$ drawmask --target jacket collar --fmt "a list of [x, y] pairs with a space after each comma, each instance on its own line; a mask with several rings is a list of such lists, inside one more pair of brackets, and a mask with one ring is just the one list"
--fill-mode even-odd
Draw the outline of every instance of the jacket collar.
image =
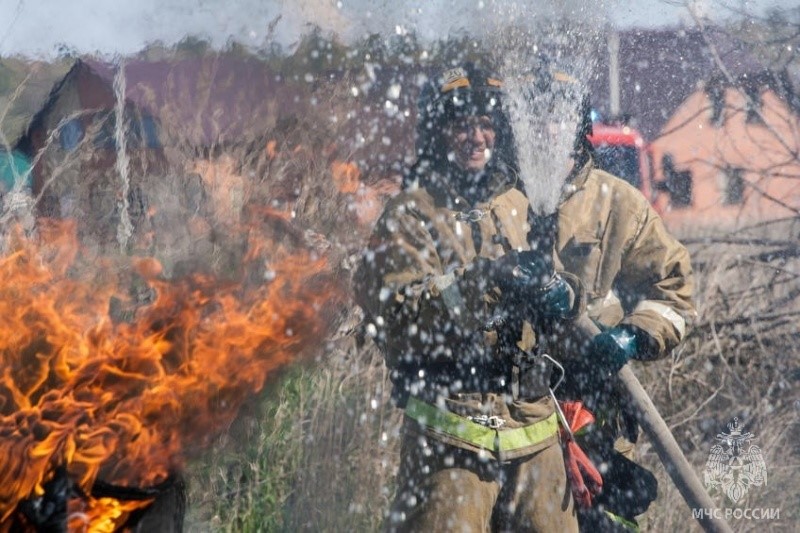
[[594, 161], [590, 156], [582, 166], [575, 166], [575, 167], [565, 181], [565, 184], [562, 191], [561, 200], [562, 204], [565, 201], [579, 190], [585, 188], [589, 175], [595, 167]]
[[[493, 198], [513, 187], [517, 178], [497, 168], [491, 169], [484, 175], [479, 176], [472, 186], [469, 180], [475, 180], [474, 176], [468, 176], [458, 169], [451, 166], [446, 172], [432, 172], [427, 180], [421, 184], [431, 195], [437, 205], [444, 206], [452, 210], [463, 211], [478, 205], [487, 203]], [[476, 188], [474, 192], [468, 189], [472, 187]]]
[[[418, 181], [420, 187], [428, 191], [437, 205], [444, 206], [452, 210], [462, 211], [480, 203], [484, 203], [513, 187], [519, 187], [519, 177], [510, 172], [504, 172], [498, 169], [493, 169], [484, 177], [485, 183], [480, 186], [484, 193], [477, 198], [472, 198], [468, 195], [462, 194], [454, 183], [464, 183], [467, 178], [458, 174], [459, 170], [451, 166], [443, 171], [430, 169], [427, 178]], [[590, 155], [581, 166], [576, 165], [565, 180], [560, 200], [561, 204], [578, 191], [585, 188], [588, 177], [596, 166]]]

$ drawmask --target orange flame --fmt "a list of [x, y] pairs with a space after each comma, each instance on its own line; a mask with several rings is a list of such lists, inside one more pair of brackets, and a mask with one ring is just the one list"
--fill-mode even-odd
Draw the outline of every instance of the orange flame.
[[117, 530], [131, 512], [148, 507], [153, 500], [122, 501], [112, 498], [104, 497], [100, 498], [74, 499], [70, 501], [67, 523], [68, 531], [76, 533], [112, 533]]
[[340, 192], [352, 194], [358, 190], [359, 186], [360, 171], [354, 163], [336, 160], [331, 165], [331, 171], [334, 182]]
[[[232, 421], [243, 401], [262, 388], [270, 372], [292, 361], [326, 332], [328, 317], [340, 299], [324, 261], [306, 252], [293, 253], [251, 232], [251, 250], [238, 283], [197, 275], [173, 282], [160, 279], [161, 268], [157, 260], [144, 258], [129, 262], [107, 260], [87, 266], [76, 242], [74, 223], [42, 223], [38, 242], [17, 238], [12, 252], [0, 257], [0, 360], [3, 371], [0, 380], [0, 531], [21, 500], [40, 494], [55, 468], [64, 464], [71, 479], [88, 495], [96, 479], [120, 486], [151, 487], [180, 469], [191, 450], [200, 450]], [[72, 515], [90, 517], [86, 530], [104, 531], [138, 504], [106, 499], [89, 499], [85, 512]], [[252, 250], [270, 250], [269, 258]]]
[[266, 144], [265, 151], [267, 155], [270, 160], [274, 160], [276, 157], [278, 152], [277, 149], [277, 141], [273, 140], [269, 140]]

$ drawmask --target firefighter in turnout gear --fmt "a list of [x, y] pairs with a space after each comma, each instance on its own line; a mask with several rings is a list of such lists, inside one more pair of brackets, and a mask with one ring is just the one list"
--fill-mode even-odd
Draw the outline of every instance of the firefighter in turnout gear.
[[[661, 221], [636, 189], [593, 167], [583, 122], [564, 179], [559, 211], [547, 221], [535, 214], [520, 182], [518, 160], [501, 80], [469, 64], [446, 72], [437, 81], [431, 97], [420, 105], [418, 121], [418, 161], [406, 174], [403, 193], [390, 200], [377, 224], [356, 277], [356, 295], [367, 316], [367, 329], [381, 348], [393, 383], [395, 401], [405, 411], [397, 492], [385, 524], [388, 531], [578, 531], [578, 515], [559, 442], [559, 420], [550, 387], [555, 362], [540, 351], [542, 322], [555, 334], [547, 342], [549, 355], [563, 364], [576, 361], [604, 380], [630, 358], [653, 359], [668, 353], [679, 342], [694, 311], [691, 302], [691, 270], [686, 250], [666, 232]], [[607, 329], [587, 347], [569, 341], [569, 323], [586, 311]], [[548, 250], [538, 249], [536, 235], [548, 226], [556, 229]]]

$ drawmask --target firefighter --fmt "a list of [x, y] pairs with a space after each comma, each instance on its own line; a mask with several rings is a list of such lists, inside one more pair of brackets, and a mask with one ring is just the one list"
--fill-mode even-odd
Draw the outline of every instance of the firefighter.
[[[405, 411], [397, 492], [385, 525], [390, 531], [471, 530], [578, 531], [577, 511], [560, 446], [555, 402], [550, 392], [553, 363], [540, 349], [543, 322], [556, 334], [547, 344], [558, 360], [578, 360], [604, 381], [631, 358], [655, 358], [666, 354], [681, 340], [693, 311], [691, 300], [691, 270], [686, 250], [666, 233], [662, 223], [636, 189], [594, 168], [585, 138], [587, 123], [581, 121], [574, 133], [574, 148], [565, 157], [563, 191], [556, 215], [548, 219], [557, 223], [555, 240], [542, 250], [534, 236], [547, 223], [535, 214], [520, 182], [520, 169], [501, 81], [470, 64], [447, 71], [436, 83], [430, 99], [421, 105], [418, 120], [418, 160], [406, 175], [403, 192], [390, 200], [377, 224], [356, 277], [356, 295], [367, 316], [367, 329], [382, 349], [394, 387], [395, 401]], [[586, 310], [608, 328], [586, 347], [568, 342], [569, 322]], [[581, 473], [591, 474], [591, 464], [581, 464]]]

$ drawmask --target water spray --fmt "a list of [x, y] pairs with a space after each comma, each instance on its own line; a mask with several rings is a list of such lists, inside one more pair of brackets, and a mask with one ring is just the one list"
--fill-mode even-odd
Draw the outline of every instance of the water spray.
[[[506, 83], [509, 116], [517, 147], [520, 178], [535, 214], [541, 216], [546, 216], [557, 212], [565, 180], [571, 169], [576, 134], [580, 121], [581, 88], [576, 80], [573, 85], [564, 83], [557, 87], [551, 82], [548, 87], [541, 87], [540, 78], [553, 76], [550, 72], [525, 72], [525, 62], [513, 57], [506, 60], [504, 76]], [[547, 65], [535, 65], [535, 69], [549, 69]]]
[[127, 141], [125, 116], [126, 98], [126, 89], [125, 66], [124, 60], [119, 60], [113, 82], [113, 87], [115, 98], [115, 107], [114, 111], [115, 123], [114, 133], [116, 152], [116, 159], [115, 166], [120, 182], [120, 196], [117, 200], [117, 208], [120, 217], [117, 229], [117, 238], [121, 252], [125, 252], [130, 238], [133, 232], [133, 227], [129, 212], [129, 193], [130, 189], [129, 168], [129, 160], [127, 150]]
[[[516, 143], [520, 177], [532, 209], [530, 241], [531, 248], [546, 258], [552, 255], [557, 238], [557, 213], [565, 183], [574, 165], [581, 162], [575, 158], [584, 95], [588, 93], [583, 80], [591, 79], [592, 65], [590, 50], [563, 46], [581, 34], [582, 28], [572, 28], [576, 34], [570, 35], [569, 26], [545, 25], [536, 29], [536, 39], [525, 30], [494, 31], [504, 39], [498, 47], [503, 55], [502, 75], [504, 79], [509, 118]], [[616, 375], [627, 394], [626, 399], [635, 410], [638, 422], [652, 443], [665, 468], [687, 503], [693, 509], [711, 509], [715, 506], [671, 432], [628, 364]], [[573, 323], [571, 335], [576, 338], [578, 346], [588, 347], [600, 330], [585, 313]], [[703, 515], [697, 519], [706, 532], [732, 532], [726, 521]], [[549, 60], [542, 60], [540, 42], [560, 46], [561, 52], [557, 51]], [[540, 263], [549, 271], [538, 273], [543, 280], [553, 269], [553, 261], [552, 257]], [[544, 341], [538, 349], [546, 352], [547, 334], [536, 336]]]

